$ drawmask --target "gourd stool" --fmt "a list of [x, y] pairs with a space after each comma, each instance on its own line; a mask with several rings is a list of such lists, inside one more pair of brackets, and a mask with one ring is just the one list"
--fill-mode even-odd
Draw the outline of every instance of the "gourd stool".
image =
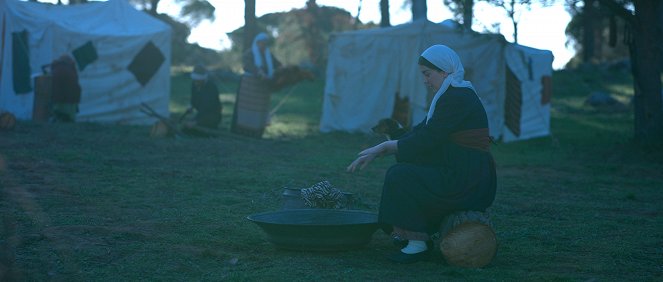
[[443, 220], [440, 228], [439, 239], [436, 240], [435, 245], [438, 246], [444, 258], [448, 264], [461, 267], [474, 268], [479, 268], [487, 265], [494, 259], [497, 249], [497, 239], [488, 213], [475, 211], [462, 211], [451, 214]]

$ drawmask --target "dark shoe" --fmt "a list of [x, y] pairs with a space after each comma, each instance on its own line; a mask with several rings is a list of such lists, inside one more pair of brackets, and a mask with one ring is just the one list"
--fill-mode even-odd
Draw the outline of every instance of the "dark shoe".
[[397, 238], [393, 238], [393, 245], [395, 246], [399, 249], [405, 248], [408, 244], [408, 240], [401, 239]]
[[426, 240], [426, 244], [429, 251], [434, 249], [434, 241], [432, 240], [428, 240], [427, 242]]
[[423, 261], [427, 260], [429, 256], [429, 251], [424, 251], [419, 253], [411, 254], [406, 254], [399, 250], [395, 252], [388, 255], [387, 258], [388, 259], [394, 262], [404, 264], [417, 263], [415, 262]]

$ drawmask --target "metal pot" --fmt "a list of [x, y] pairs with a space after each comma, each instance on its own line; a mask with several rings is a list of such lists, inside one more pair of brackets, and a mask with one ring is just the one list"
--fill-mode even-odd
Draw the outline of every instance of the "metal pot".
[[267, 240], [279, 248], [296, 250], [331, 251], [355, 249], [366, 245], [371, 239], [374, 232], [378, 229], [377, 214], [371, 212], [356, 210], [316, 209], [293, 209], [261, 213], [248, 216], [247, 219], [257, 224], [268, 236]]

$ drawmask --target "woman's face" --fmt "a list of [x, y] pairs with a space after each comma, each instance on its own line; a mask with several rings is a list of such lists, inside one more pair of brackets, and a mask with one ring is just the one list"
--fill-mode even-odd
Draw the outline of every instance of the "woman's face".
[[427, 67], [422, 65], [419, 65], [422, 74], [424, 78], [425, 85], [435, 91], [439, 89], [444, 81], [449, 74], [443, 71], [439, 71]]
[[194, 79], [193, 81], [192, 79], [193, 86], [198, 89], [203, 88], [201, 87], [205, 84], [205, 80], [200, 80]]
[[264, 52], [267, 45], [267, 40], [260, 40], [256, 42], [256, 44], [261, 52]]

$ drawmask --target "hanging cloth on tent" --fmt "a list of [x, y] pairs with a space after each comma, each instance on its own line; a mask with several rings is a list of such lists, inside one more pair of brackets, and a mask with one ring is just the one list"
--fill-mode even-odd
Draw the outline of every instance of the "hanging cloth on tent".
[[28, 33], [26, 29], [20, 32], [12, 32], [12, 59], [13, 81], [13, 88], [15, 93], [20, 94], [25, 94], [32, 91], [31, 80], [31, 76], [29, 56], [28, 39]]

